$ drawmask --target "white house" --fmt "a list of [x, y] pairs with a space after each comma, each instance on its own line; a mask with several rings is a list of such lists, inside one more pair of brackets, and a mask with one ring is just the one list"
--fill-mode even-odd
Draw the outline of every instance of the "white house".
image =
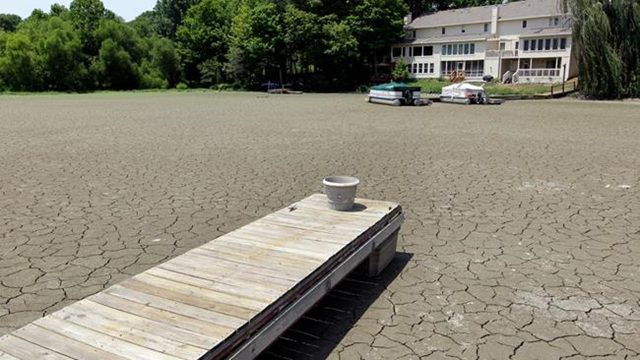
[[463, 73], [466, 79], [479, 79], [488, 74], [503, 80], [510, 79], [514, 82], [560, 82], [577, 75], [577, 65], [571, 54], [572, 43], [570, 17], [563, 9], [562, 0], [526, 0], [499, 5], [475, 7], [444, 11], [407, 20], [407, 38], [401, 43], [393, 45], [391, 52], [392, 61], [396, 62], [400, 58], [404, 58], [412, 78], [429, 78], [448, 77], [454, 72]]

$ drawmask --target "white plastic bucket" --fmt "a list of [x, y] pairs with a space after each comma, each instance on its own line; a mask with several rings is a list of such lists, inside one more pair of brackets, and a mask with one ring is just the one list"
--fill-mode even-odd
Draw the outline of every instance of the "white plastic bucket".
[[357, 187], [360, 182], [357, 178], [348, 176], [331, 176], [324, 179], [323, 182], [326, 195], [328, 199], [329, 208], [340, 211], [347, 211], [353, 208]]

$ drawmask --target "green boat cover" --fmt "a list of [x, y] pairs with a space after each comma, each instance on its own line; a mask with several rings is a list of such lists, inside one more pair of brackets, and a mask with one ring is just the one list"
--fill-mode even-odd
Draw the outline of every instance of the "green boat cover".
[[412, 91], [420, 91], [422, 87], [413, 86], [407, 85], [409, 84], [394, 82], [378, 85], [371, 87], [371, 90], [390, 91], [403, 91], [407, 90]]

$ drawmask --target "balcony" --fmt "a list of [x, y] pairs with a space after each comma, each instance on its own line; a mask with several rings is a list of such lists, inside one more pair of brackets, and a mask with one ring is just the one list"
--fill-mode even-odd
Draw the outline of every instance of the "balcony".
[[512, 75], [515, 82], [528, 83], [528, 82], [539, 83], [553, 83], [562, 81], [561, 73], [561, 69], [557, 68], [553, 68], [549, 69], [520, 69]]
[[495, 58], [499, 57], [504, 58], [518, 57], [520, 51], [516, 50], [486, 50], [485, 53], [485, 57], [488, 58]]

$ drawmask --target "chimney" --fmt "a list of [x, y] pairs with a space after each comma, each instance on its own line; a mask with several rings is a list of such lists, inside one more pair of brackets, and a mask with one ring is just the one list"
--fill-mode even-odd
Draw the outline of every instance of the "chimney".
[[499, 5], [497, 5], [492, 8], [491, 31], [492, 36], [497, 34], [497, 33], [499, 14]]
[[413, 20], [412, 15], [410, 12], [409, 14], [404, 17], [404, 22], [405, 26], [408, 26], [412, 21]]

